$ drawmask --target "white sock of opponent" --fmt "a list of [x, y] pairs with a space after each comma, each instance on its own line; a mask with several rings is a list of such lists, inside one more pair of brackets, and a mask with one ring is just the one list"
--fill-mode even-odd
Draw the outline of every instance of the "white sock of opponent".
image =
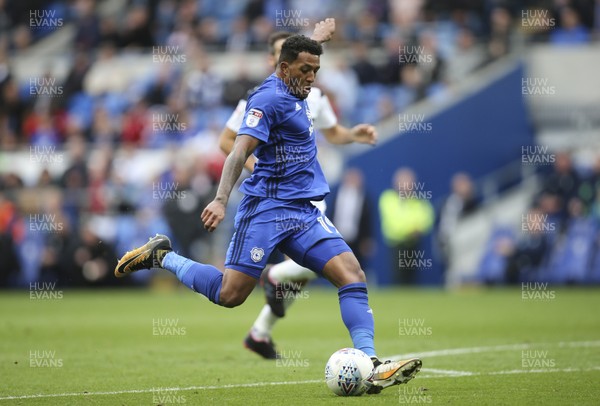
[[[292, 260], [287, 260], [283, 262], [275, 265], [269, 270], [269, 275], [275, 282], [284, 283], [288, 283], [298, 281], [302, 281], [315, 279], [318, 276], [310, 270], [299, 265]], [[279, 318], [272, 313], [269, 305], [265, 304], [254, 323], [252, 327], [252, 333], [255, 339], [265, 339], [270, 338], [272, 330]], [[284, 306], [286, 311], [294, 301], [294, 297], [288, 297], [284, 302]]]
[[279, 318], [273, 314], [269, 305], [265, 304], [254, 323], [251, 330], [253, 337], [258, 340], [265, 340], [270, 338], [272, 329]]
[[301, 266], [292, 260], [289, 259], [278, 264], [273, 265], [269, 272], [269, 276], [273, 281], [282, 283], [293, 282], [316, 279], [317, 278], [317, 274], [307, 268]]
[[[273, 327], [280, 318], [273, 314], [269, 305], [265, 304], [254, 323], [251, 330], [252, 334], [254, 338], [260, 340], [264, 340], [270, 338]], [[288, 307], [295, 301], [291, 298], [287, 298], [284, 302], [284, 306], [287, 312]]]

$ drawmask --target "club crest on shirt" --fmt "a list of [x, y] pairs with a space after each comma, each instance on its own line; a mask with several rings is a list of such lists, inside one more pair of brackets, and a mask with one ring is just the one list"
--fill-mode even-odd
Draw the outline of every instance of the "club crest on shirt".
[[250, 252], [252, 261], [256, 263], [260, 262], [262, 259], [264, 255], [264, 250], [261, 248], [256, 247], [252, 248]]
[[246, 125], [249, 127], [256, 127], [263, 116], [263, 114], [260, 110], [256, 109], [250, 109], [250, 110], [247, 115], [246, 120]]

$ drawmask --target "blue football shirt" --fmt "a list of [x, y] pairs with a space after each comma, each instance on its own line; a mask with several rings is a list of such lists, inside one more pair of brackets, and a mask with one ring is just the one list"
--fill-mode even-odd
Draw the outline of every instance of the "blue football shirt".
[[242, 125], [237, 135], [247, 134], [261, 141], [254, 153], [258, 160], [252, 175], [241, 184], [240, 191], [248, 195], [286, 200], [306, 199], [311, 200], [322, 200], [330, 191], [317, 158], [317, 151], [312, 117], [306, 101], [288, 93], [285, 83], [273, 73], [249, 97]]

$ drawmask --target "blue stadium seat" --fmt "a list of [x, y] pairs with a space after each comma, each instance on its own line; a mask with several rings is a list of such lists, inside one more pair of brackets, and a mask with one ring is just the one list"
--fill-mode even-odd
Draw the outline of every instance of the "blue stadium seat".
[[385, 94], [386, 90], [384, 86], [380, 84], [369, 84], [360, 87], [358, 100], [357, 101], [357, 106], [365, 107], [377, 104], [382, 95]]
[[505, 272], [507, 264], [507, 258], [496, 251], [496, 245], [503, 239], [507, 238], [514, 242], [517, 240], [513, 232], [509, 227], [497, 226], [493, 230], [487, 243], [477, 271], [477, 280], [483, 283], [505, 283]]
[[588, 273], [586, 276], [586, 283], [595, 284], [600, 284], [600, 235], [597, 235], [594, 242], [594, 248], [595, 254], [593, 257], [591, 265]]
[[395, 108], [399, 111], [403, 111], [407, 109], [409, 105], [415, 101], [416, 96], [416, 92], [412, 89], [405, 86], [396, 86], [391, 91], [394, 104]]
[[558, 241], [553, 250], [549, 265], [546, 271], [545, 278], [547, 282], [560, 284], [565, 283], [584, 283], [587, 277], [588, 270], [591, 263], [595, 238], [597, 231], [596, 226], [592, 220], [588, 218], [575, 219], [570, 222], [563, 238]]
[[121, 116], [129, 107], [130, 103], [125, 94], [121, 93], [112, 92], [105, 95], [103, 102], [103, 106], [111, 117], [112, 118], [117, 118]]
[[81, 92], [76, 94], [75, 94], [70, 98], [68, 106], [68, 113], [71, 117], [75, 117], [80, 124], [82, 129], [86, 129], [90, 128], [93, 119], [94, 105], [94, 98], [86, 93]]

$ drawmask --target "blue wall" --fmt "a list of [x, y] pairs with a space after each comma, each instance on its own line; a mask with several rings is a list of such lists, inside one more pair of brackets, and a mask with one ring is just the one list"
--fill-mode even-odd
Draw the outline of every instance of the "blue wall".
[[[365, 268], [376, 272], [378, 283], [384, 285], [390, 283], [391, 278], [387, 248], [382, 240], [377, 205], [377, 200], [382, 191], [392, 186], [392, 176], [396, 169], [402, 166], [408, 166], [416, 172], [419, 182], [424, 182], [426, 191], [431, 191], [432, 203], [438, 202], [448, 194], [450, 179], [455, 172], [466, 171], [476, 180], [514, 161], [521, 159], [521, 146], [533, 144], [533, 132], [521, 92], [521, 79], [524, 74], [524, 67], [520, 65], [485, 88], [434, 116], [424, 118], [426, 122], [431, 123], [431, 132], [407, 132], [349, 160], [348, 165], [360, 168], [365, 174], [367, 192], [374, 208], [373, 221], [377, 238], [377, 247], [372, 259]], [[419, 284], [439, 284], [443, 282], [442, 268], [437, 262], [433, 268], [419, 272]], [[426, 257], [435, 258], [431, 245], [431, 235], [423, 245]]]

